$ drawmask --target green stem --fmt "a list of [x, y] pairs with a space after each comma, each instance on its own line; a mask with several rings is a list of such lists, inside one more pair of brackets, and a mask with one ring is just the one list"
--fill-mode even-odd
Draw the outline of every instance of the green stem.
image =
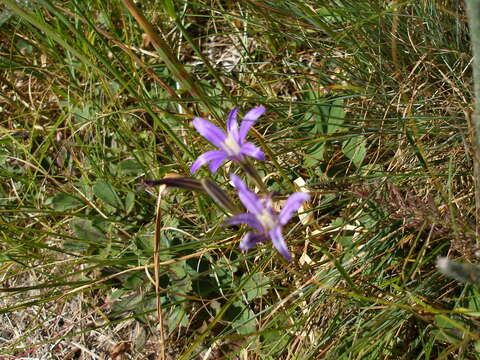
[[255, 183], [260, 189], [263, 193], [267, 194], [269, 192], [266, 186], [261, 177], [248, 159], [245, 159], [245, 162], [240, 163], [240, 165], [245, 172]]

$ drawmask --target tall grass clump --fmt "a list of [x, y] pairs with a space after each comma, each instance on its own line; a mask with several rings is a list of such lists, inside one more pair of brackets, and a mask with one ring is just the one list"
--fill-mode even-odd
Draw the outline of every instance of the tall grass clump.
[[[442, 275], [435, 267], [439, 255], [474, 263], [478, 252], [473, 164], [473, 128], [469, 122], [473, 108], [470, 41], [464, 4], [457, 1], [252, 1], [73, 1], [65, 2], [0, 0], [0, 172], [3, 180], [0, 186], [0, 355], [7, 357], [67, 358], [254, 359], [468, 359], [479, 358], [479, 292], [475, 284], [462, 285]], [[229, 218], [244, 212], [246, 192], [232, 174], [237, 174], [255, 196], [269, 196], [260, 209], [280, 215], [292, 193], [304, 193], [290, 223], [282, 222], [282, 231], [292, 262], [274, 239], [241, 252], [239, 245], [251, 228]], [[230, 110], [239, 107], [239, 121], [252, 109], [265, 108], [246, 138], [264, 154], [265, 161], [244, 160], [235, 145], [213, 147], [197, 127], [199, 117], [224, 130]], [[230, 157], [213, 173], [205, 165], [191, 174], [191, 166], [200, 155], [212, 150], [223, 151]], [[270, 228], [263, 223], [256, 231], [266, 236]], [[259, 221], [278, 221], [260, 212]], [[443, 259], [438, 263], [443, 271], [449, 265]]]

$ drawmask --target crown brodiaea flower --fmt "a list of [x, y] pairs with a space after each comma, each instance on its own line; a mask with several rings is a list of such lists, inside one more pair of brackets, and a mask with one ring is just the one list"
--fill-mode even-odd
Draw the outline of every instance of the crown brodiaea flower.
[[287, 224], [294, 214], [300, 207], [304, 201], [308, 200], [310, 196], [303, 192], [298, 192], [294, 193], [288, 197], [283, 208], [278, 214], [273, 210], [270, 198], [260, 198], [254, 193], [249, 190], [244, 182], [237, 176], [231, 174], [231, 179], [238, 192], [239, 198], [249, 212], [232, 216], [231, 218], [224, 222], [224, 225], [228, 225], [247, 224], [258, 232], [248, 232], [240, 242], [240, 249], [245, 252], [260, 242], [264, 242], [270, 239], [275, 247], [279, 252], [287, 261], [291, 261], [292, 258], [282, 234], [282, 227]]
[[214, 173], [226, 159], [239, 162], [243, 162], [247, 156], [263, 161], [265, 160], [264, 153], [257, 147], [253, 144], [245, 141], [248, 131], [254, 123], [266, 110], [264, 106], [259, 106], [252, 109], [245, 115], [239, 127], [236, 119], [238, 110], [238, 107], [231, 110], [227, 120], [227, 133], [210, 122], [202, 118], [194, 118], [193, 125], [198, 132], [211, 143], [219, 149], [208, 151], [199, 156], [193, 164], [190, 170], [192, 174], [198, 170], [203, 165], [209, 163], [209, 168]]

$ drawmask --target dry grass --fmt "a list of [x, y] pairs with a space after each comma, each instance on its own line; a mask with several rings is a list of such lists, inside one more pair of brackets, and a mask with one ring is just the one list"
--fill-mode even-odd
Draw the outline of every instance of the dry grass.
[[[232, 1], [175, 2], [179, 18], [174, 19], [158, 6], [144, 3], [142, 10], [206, 96], [194, 98], [174, 72], [164, 65], [149, 36], [134, 22], [120, 2], [92, 3], [92, 10], [70, 4], [35, 8], [48, 25], [86, 59], [78, 61], [72, 50], [56, 41], [17, 17], [3, 24], [0, 53], [6, 72], [0, 73], [1, 115], [1, 172], [10, 179], [0, 187], [5, 212], [0, 212], [2, 299], [0, 346], [5, 357], [72, 359], [153, 359], [159, 356], [158, 321], [154, 313], [152, 275], [122, 276], [67, 297], [61, 295], [82, 285], [153, 262], [151, 244], [155, 209], [153, 192], [139, 191], [140, 177], [152, 178], [175, 172], [187, 176], [192, 157], [179, 144], [198, 155], [208, 144], [192, 132], [189, 122], [196, 114], [220, 123], [229, 107], [263, 103], [270, 109], [251, 137], [263, 147], [271, 161], [259, 168], [272, 191], [285, 193], [294, 179], [303, 178], [313, 198], [308, 205], [310, 220], [288, 227], [289, 246], [300, 263], [288, 266], [276, 260], [269, 246], [260, 247], [242, 258], [235, 249], [241, 233], [216, 227], [223, 215], [204, 197], [172, 191], [165, 200], [162, 239], [163, 261], [209, 249], [181, 268], [172, 264], [160, 268], [168, 357], [204, 359], [237, 358], [260, 359], [421, 358], [449, 356], [467, 359], [476, 338], [465, 335], [465, 343], [449, 342], [431, 330], [451, 331], [437, 319], [448, 315], [473, 331], [478, 327], [476, 317], [455, 312], [457, 308], [471, 306], [471, 292], [439, 277], [434, 268], [434, 257], [445, 253], [474, 261], [478, 251], [474, 235], [474, 199], [471, 169], [471, 79], [467, 29], [462, 6], [452, 1], [425, 1], [400, 5], [396, 12], [373, 3], [340, 1], [342, 6], [301, 0], [284, 2]], [[135, 196], [130, 213], [113, 207], [93, 190], [100, 179], [109, 183], [122, 201], [131, 193]], [[344, 111], [341, 126], [331, 133], [311, 130], [326, 109], [331, 112], [333, 102]], [[257, 271], [269, 284], [260, 297], [248, 300], [241, 281]], [[363, 138], [366, 155], [359, 165], [347, 155], [343, 143], [351, 138]], [[90, 221], [101, 241], [82, 238], [71, 225], [75, 220]], [[62, 192], [79, 198], [80, 206], [56, 210], [54, 196]], [[246, 309], [256, 325], [246, 331], [234, 316], [237, 309]], [[222, 169], [215, 179], [228, 189], [226, 176], [234, 167]], [[120, 312], [116, 306], [138, 296], [139, 303]], [[312, 148], [324, 142], [326, 152], [319, 158], [313, 157]], [[186, 311], [187, 323], [171, 322], [174, 313]], [[136, 163], [133, 171], [120, 169], [126, 160]], [[170, 236], [164, 228], [180, 229]], [[201, 345], [190, 348], [201, 337]], [[308, 166], [306, 159], [318, 159]]]

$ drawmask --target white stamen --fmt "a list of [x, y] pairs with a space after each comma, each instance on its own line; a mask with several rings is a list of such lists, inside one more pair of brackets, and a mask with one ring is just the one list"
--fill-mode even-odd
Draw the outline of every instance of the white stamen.
[[240, 146], [231, 134], [229, 134], [227, 138], [225, 140], [223, 144], [224, 149], [223, 150], [230, 156], [236, 156], [240, 154], [241, 152], [241, 148]]
[[258, 220], [262, 225], [265, 230], [268, 231], [272, 229], [276, 226], [276, 219], [271, 213], [268, 209], [264, 209], [264, 211], [260, 214], [256, 216]]

